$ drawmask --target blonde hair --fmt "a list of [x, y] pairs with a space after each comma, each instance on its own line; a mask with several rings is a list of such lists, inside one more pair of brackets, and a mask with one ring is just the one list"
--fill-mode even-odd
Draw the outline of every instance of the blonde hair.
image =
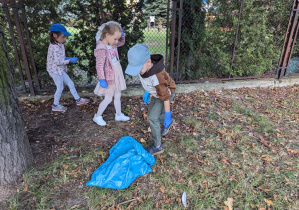
[[121, 27], [119, 23], [114, 21], [109, 21], [109, 22], [102, 24], [98, 29], [98, 31], [95, 38], [96, 38], [96, 42], [100, 41], [98, 40], [103, 40], [106, 36], [107, 33], [111, 35], [115, 35], [113, 34], [117, 31], [121, 32]]

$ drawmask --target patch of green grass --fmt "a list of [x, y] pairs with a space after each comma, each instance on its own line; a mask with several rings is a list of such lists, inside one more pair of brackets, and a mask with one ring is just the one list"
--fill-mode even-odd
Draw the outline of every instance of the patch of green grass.
[[144, 33], [144, 42], [141, 44], [145, 44], [148, 45], [149, 50], [151, 54], [162, 54], [165, 58], [166, 52], [166, 34], [165, 30], [163, 30], [159, 33], [158, 34], [157, 30], [154, 29], [149, 31], [145, 30], [143, 31]]
[[249, 97], [245, 97], [246, 100], [252, 103], [256, 102], [256, 99], [254, 98]]
[[[137, 197], [141, 199], [133, 203], [120, 204], [121, 209], [183, 209], [181, 198], [183, 192], [187, 192], [187, 199], [188, 209], [224, 209], [227, 198], [233, 198], [234, 209], [294, 209], [299, 206], [298, 195], [298, 176], [299, 162], [294, 152], [297, 148], [297, 143], [293, 138], [286, 135], [290, 133], [289, 126], [283, 123], [279, 124], [274, 117], [279, 113], [282, 121], [294, 124], [298, 121], [291, 122], [290, 119], [296, 119], [296, 113], [291, 108], [296, 106], [295, 101], [274, 103], [273, 109], [269, 106], [252, 110], [252, 106], [240, 105], [228, 100], [223, 101], [218, 97], [220, 106], [206, 104], [205, 109], [199, 110], [195, 109], [196, 104], [186, 107], [173, 107], [178, 112], [184, 114], [180, 121], [181, 129], [170, 134], [162, 141], [166, 151], [160, 155], [155, 156], [156, 162], [152, 167], [153, 172], [137, 179], [127, 189], [117, 190], [85, 186], [94, 170], [105, 161], [109, 155], [107, 150], [93, 150], [93, 145], [86, 142], [79, 144], [70, 149], [78, 152], [72, 155], [63, 155], [43, 167], [32, 170], [24, 174], [24, 185], [20, 190], [20, 194], [10, 199], [10, 206], [14, 209], [25, 209], [29, 207], [33, 209], [58, 209], [61, 204], [67, 200], [63, 198], [64, 193], [75, 192], [79, 194], [78, 200], [82, 202], [80, 209], [106, 209], [115, 207], [120, 203]], [[208, 116], [204, 119], [193, 117], [194, 111], [202, 111], [201, 116]], [[280, 126], [278, 131], [281, 136], [275, 134], [274, 128]], [[140, 130], [132, 128], [132, 133], [139, 134]], [[22, 195], [24, 187], [28, 188], [27, 194]], [[72, 209], [67, 203], [63, 208]], [[256, 102], [260, 104], [259, 97], [255, 97]], [[135, 124], [143, 124], [142, 119]], [[135, 111], [132, 106], [130, 112]], [[269, 205], [266, 201], [274, 203]], [[260, 140], [264, 138], [264, 143]]]
[[219, 115], [216, 113], [209, 113], [208, 116], [208, 118], [214, 120], [218, 120], [219, 119]]
[[[99, 165], [96, 160], [100, 160], [103, 163], [106, 158], [106, 152], [99, 150], [90, 150], [92, 151], [85, 152], [84, 155], [77, 156], [63, 155], [39, 169], [35, 168], [23, 174], [24, 187], [20, 188], [20, 191], [26, 189], [27, 196], [31, 195], [32, 199], [26, 201], [26, 205], [36, 209], [48, 209], [53, 206], [62, 205], [57, 202], [60, 192], [64, 190], [62, 189], [76, 180], [81, 180], [86, 177], [90, 177], [92, 171], [89, 165]], [[17, 193], [12, 199], [8, 201], [12, 209], [15, 209], [19, 206], [24, 204], [19, 199]]]
[[195, 131], [199, 131], [204, 132], [205, 130], [203, 125], [202, 122], [195, 117], [191, 116], [188, 117], [187, 116], [184, 120], [184, 123], [189, 126], [193, 128]]
[[274, 123], [268, 118], [265, 116], [263, 116], [258, 113], [256, 113], [251, 110], [239, 105], [235, 104], [233, 107], [233, 110], [238, 112], [248, 117], [248, 119], [247, 117], [248, 123], [258, 125], [254, 127], [256, 127], [256, 131], [260, 133], [267, 132], [265, 133], [273, 134], [275, 131], [274, 127]]
[[19, 208], [20, 203], [19, 198], [19, 190], [13, 197], [8, 200], [9, 204], [9, 209], [12, 210], [18, 210]]

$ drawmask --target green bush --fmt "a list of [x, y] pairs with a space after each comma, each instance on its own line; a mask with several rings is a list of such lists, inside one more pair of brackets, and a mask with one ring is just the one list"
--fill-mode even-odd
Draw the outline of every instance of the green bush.
[[[82, 79], [82, 70], [86, 74], [85, 82], [90, 82], [96, 74], [95, 63], [94, 50], [96, 46], [95, 37], [98, 27], [103, 23], [112, 20], [120, 22], [126, 35], [126, 43], [123, 47], [119, 48], [119, 52], [122, 65], [125, 69], [127, 61], [127, 50], [138, 41], [143, 40], [143, 34], [140, 25], [143, 20], [141, 13], [141, 8], [144, 0], [142, 0], [135, 4], [133, 3], [128, 6], [125, 0], [98, 1], [94, 0], [83, 1], [77, 0], [56, 0], [52, 1], [44, 0], [24, 0], [27, 18], [35, 60], [39, 75], [42, 85], [47, 85], [48, 81], [52, 82], [46, 70], [46, 66], [47, 52], [49, 44], [48, 35], [50, 26], [55, 23], [63, 24], [72, 35], [68, 39], [65, 44], [66, 54], [70, 57], [75, 56], [79, 57], [78, 63], [68, 66], [69, 74], [76, 80]], [[1, 24], [6, 26], [5, 15], [1, 7], [0, 14]], [[12, 44], [9, 42], [12, 57], [14, 59]], [[79, 74], [74, 70], [81, 70]], [[134, 22], [131, 21], [134, 16]]]
[[[208, 21], [206, 14], [201, 8], [201, 6], [196, 0], [184, 1], [182, 24], [181, 49], [179, 71], [179, 79], [183, 80], [190, 79], [197, 79], [205, 77], [225, 77], [256, 76], [264, 74], [271, 71], [276, 70], [288, 22], [291, 6], [291, 2], [281, 1], [261, 1], [249, 0], [243, 2], [243, 6], [238, 39], [236, 46], [235, 57], [232, 70], [231, 69], [231, 64], [239, 13], [240, 1], [214, 0], [212, 8], [207, 13], [214, 18]], [[294, 49], [295, 53], [299, 50]]]

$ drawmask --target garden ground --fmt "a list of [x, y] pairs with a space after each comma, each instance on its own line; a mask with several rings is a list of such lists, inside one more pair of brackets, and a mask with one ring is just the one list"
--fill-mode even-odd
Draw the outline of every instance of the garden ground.
[[66, 113], [51, 113], [52, 100], [37, 102], [21, 101], [23, 115], [26, 122], [26, 129], [36, 161], [35, 166], [24, 174], [20, 187], [14, 196], [0, 204], [0, 209], [128, 209], [132, 208], [143, 209], [183, 209], [181, 198], [183, 191], [187, 193], [187, 204], [189, 209], [299, 209], [298, 185], [299, 157], [298, 135], [299, 125], [299, 86], [277, 88], [244, 88], [240, 89], [208, 92], [202, 91], [185, 94], [177, 94], [172, 104], [173, 116], [177, 123], [174, 130], [162, 140], [166, 152], [156, 156], [156, 163], [152, 166], [153, 172], [137, 179], [127, 189], [115, 190], [84, 186], [94, 171], [108, 158], [109, 149], [123, 136], [131, 136], [137, 140], [145, 147], [151, 143], [151, 137], [148, 129], [147, 106], [143, 104], [141, 97], [122, 97], [123, 112], [131, 117], [131, 122], [114, 122], [114, 105], [110, 104], [103, 117], [108, 123], [106, 127], [100, 127], [91, 121], [102, 98], [91, 98], [91, 104], [78, 108], [70, 98], [62, 102], [69, 108]]

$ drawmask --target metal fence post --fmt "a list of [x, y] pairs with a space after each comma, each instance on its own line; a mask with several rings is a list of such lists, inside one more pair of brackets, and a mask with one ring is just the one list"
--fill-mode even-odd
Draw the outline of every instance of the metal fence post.
[[15, 54], [15, 58], [17, 63], [17, 66], [18, 68], [21, 81], [21, 84], [23, 88], [23, 91], [26, 92], [26, 88], [25, 84], [24, 79], [22, 68], [20, 63], [20, 59], [18, 53], [18, 51], [14, 34], [13, 29], [13, 27], [11, 21], [9, 9], [7, 4], [7, 0], [3, 0], [3, 7], [5, 11], [7, 21], [9, 26], [9, 30], [11, 37], [14, 50]]
[[166, 48], [165, 63], [165, 68], [167, 71], [168, 56], [168, 47], [169, 49], [168, 45], [169, 37], [168, 39], [169, 33], [169, 28], [170, 30], [169, 23], [169, 18], [170, 14], [169, 16], [170, 10], [170, 0], [168, 0], [167, 7], [167, 16], [166, 31]]
[[180, 49], [181, 35], [182, 19], [183, 4], [183, 0], [180, 0], [179, 16], [178, 37], [177, 52], [177, 56], [176, 71], [176, 81], [178, 81], [179, 71], [178, 73], [179, 69], [179, 65]]
[[17, 5], [15, 0], [11, 0], [11, 7], [13, 8], [13, 12], [16, 26], [17, 32], [19, 38], [22, 55], [23, 60], [27, 75], [27, 82], [28, 82], [31, 95], [35, 96], [35, 92], [34, 90], [33, 83], [29, 66], [26, 50], [22, 33], [21, 27], [20, 20], [18, 12], [18, 5]]
[[34, 79], [35, 85], [37, 88], [37, 90], [40, 90], [40, 86], [38, 78], [38, 72], [37, 74], [36, 64], [34, 58], [34, 56], [32, 48], [30, 36], [28, 28], [26, 15], [25, 10], [25, 5], [23, 4], [23, 0], [19, 0], [19, 2], [21, 9], [22, 15], [25, 31], [27, 38], [28, 46], [30, 54], [31, 60], [32, 65], [34, 73]]
[[[287, 70], [292, 54], [294, 45], [296, 41], [297, 36], [299, 27], [298, 15], [299, 9], [299, 0], [294, 0], [292, 10], [290, 16], [289, 22], [285, 37], [284, 43], [279, 61], [278, 67], [277, 74], [278, 79], [280, 79], [287, 74]], [[295, 30], [295, 35], [294, 33]]]
[[230, 69], [230, 73], [229, 78], [231, 78], [232, 71], [234, 59], [235, 57], [235, 52], [238, 39], [238, 34], [240, 25], [240, 21], [241, 17], [243, 4], [243, 0], [241, 0], [241, 2], [239, 12], [238, 24], [237, 25], [236, 33], [234, 45], [232, 56], [232, 59]]
[[175, 43], [176, 27], [176, 22], [177, 0], [172, 0], [172, 20], [171, 37], [171, 49], [170, 47], [171, 52], [169, 53], [171, 53], [170, 58], [170, 76], [173, 77], [173, 73], [174, 59]]

